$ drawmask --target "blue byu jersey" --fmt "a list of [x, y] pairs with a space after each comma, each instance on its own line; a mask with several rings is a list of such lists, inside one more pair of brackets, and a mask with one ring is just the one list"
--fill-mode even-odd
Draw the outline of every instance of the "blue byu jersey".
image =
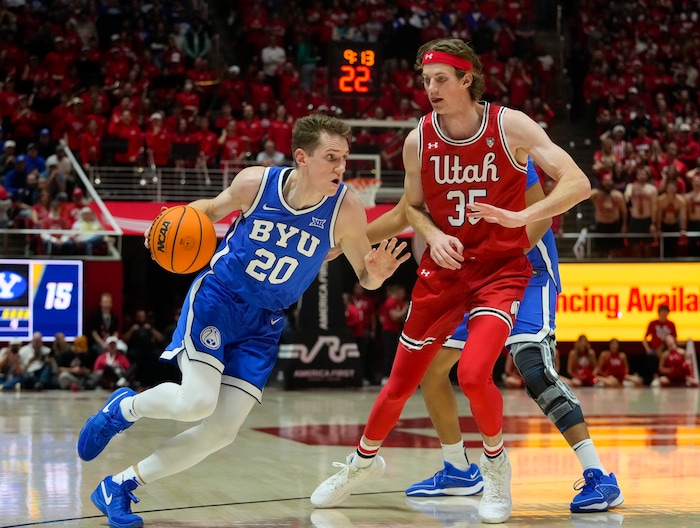
[[[553, 281], [556, 287], [557, 293], [561, 293], [561, 283], [559, 273], [559, 268], [558, 253], [553, 232], [549, 229], [542, 237], [540, 241], [528, 252], [527, 256], [531, 263], [533, 270], [547, 273]], [[528, 156], [527, 173], [527, 189], [539, 182], [539, 177], [532, 161]]]
[[211, 261], [210, 265], [216, 279], [228, 289], [256, 307], [272, 310], [284, 309], [297, 301], [313, 281], [330, 249], [335, 245], [334, 232], [338, 212], [347, 188], [342, 183], [334, 196], [324, 197], [317, 205], [301, 210], [297, 210], [288, 205], [283, 196], [283, 186], [293, 169], [288, 167], [271, 167], [265, 170], [258, 194], [249, 209], [241, 213], [232, 225]]

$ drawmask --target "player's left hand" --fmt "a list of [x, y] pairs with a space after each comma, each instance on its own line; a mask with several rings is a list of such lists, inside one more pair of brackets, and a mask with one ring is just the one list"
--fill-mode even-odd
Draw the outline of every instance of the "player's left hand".
[[490, 223], [495, 223], [510, 228], [523, 227], [526, 223], [521, 212], [517, 212], [504, 209], [489, 204], [481, 203], [473, 203], [466, 206], [472, 210], [465, 215], [469, 218], [483, 219]]
[[364, 258], [365, 266], [368, 273], [373, 276], [384, 280], [390, 277], [401, 264], [410, 258], [410, 252], [403, 253], [407, 246], [406, 242], [398, 243], [398, 239], [392, 238], [393, 239], [381, 241], [378, 247], [371, 249]]

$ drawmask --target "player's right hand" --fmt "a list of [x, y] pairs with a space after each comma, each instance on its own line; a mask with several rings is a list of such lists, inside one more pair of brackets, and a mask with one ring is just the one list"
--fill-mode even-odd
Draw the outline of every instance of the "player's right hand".
[[463, 251], [464, 253], [464, 246], [458, 238], [457, 238], [441, 232], [432, 237], [432, 240], [428, 241], [431, 257], [435, 263], [444, 268], [453, 270], [457, 270], [461, 268], [461, 264], [464, 260]]

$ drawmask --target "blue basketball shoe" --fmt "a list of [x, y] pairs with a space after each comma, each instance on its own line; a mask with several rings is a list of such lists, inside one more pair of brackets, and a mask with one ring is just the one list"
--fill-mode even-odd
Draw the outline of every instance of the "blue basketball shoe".
[[89, 418], [81, 430], [78, 438], [77, 449], [79, 457], [86, 461], [94, 460], [105, 448], [113, 436], [130, 427], [133, 423], [124, 418], [120, 410], [120, 403], [123, 398], [136, 395], [134, 391], [128, 388], [121, 388], [114, 392], [100, 411]]
[[138, 528], [143, 526], [143, 519], [137, 515], [133, 514], [131, 510], [131, 502], [138, 503], [139, 499], [132, 493], [138, 485], [134, 480], [126, 481], [121, 484], [115, 483], [110, 475], [101, 482], [91, 495], [91, 499], [93, 503], [108, 519], [109, 526], [116, 528]]
[[585, 471], [582, 479], [581, 479], [574, 484], [574, 490], [581, 490], [574, 498], [570, 506], [570, 510], [575, 513], [598, 512], [603, 512], [616, 507], [623, 503], [624, 499], [614, 474], [605, 475], [598, 469], [592, 468]]
[[405, 491], [406, 495], [411, 496], [425, 497], [436, 496], [469, 496], [477, 494], [483, 491], [483, 479], [479, 468], [476, 464], [472, 463], [466, 472], [455, 468], [451, 463], [444, 461], [444, 469], [439, 471], [432, 477], [412, 485]]

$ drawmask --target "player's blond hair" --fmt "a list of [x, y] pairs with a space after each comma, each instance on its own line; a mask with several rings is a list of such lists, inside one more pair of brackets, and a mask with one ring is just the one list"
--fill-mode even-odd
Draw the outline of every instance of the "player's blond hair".
[[422, 63], [424, 54], [430, 51], [440, 51], [468, 60], [472, 65], [472, 70], [468, 72], [455, 67], [456, 76], [461, 79], [469, 72], [472, 76], [473, 80], [468, 89], [472, 100], [476, 102], [480, 100], [485, 90], [485, 83], [482, 64], [476, 52], [466, 43], [462, 40], [458, 39], [435, 39], [421, 46], [417, 53], [415, 68], [417, 72], [422, 72], [423, 67]]
[[320, 143], [320, 139], [322, 134], [342, 136], [350, 142], [352, 138], [352, 131], [350, 126], [346, 123], [337, 118], [318, 113], [309, 115], [301, 118], [297, 120], [293, 128], [292, 137], [292, 154], [299, 148], [304, 150], [311, 155]]

